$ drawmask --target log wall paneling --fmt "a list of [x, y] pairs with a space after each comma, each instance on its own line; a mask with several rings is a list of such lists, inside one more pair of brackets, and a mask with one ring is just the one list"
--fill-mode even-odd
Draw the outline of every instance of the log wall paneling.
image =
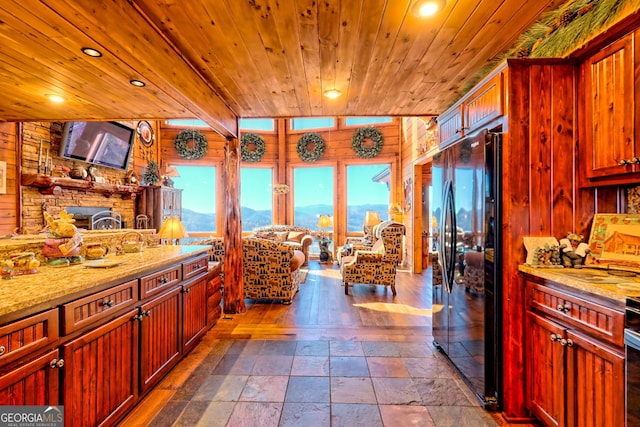
[[525, 323], [524, 316], [524, 283], [518, 272], [518, 265], [524, 262], [523, 235], [561, 237], [576, 229], [575, 171], [573, 162], [576, 154], [575, 133], [575, 102], [576, 76], [575, 67], [569, 63], [509, 60], [508, 72], [505, 76], [508, 96], [507, 116], [503, 126], [503, 186], [502, 190], [503, 240], [503, 321], [504, 387], [505, 391], [504, 412], [506, 417], [514, 420], [526, 416], [524, 389], [524, 363], [523, 332]]
[[20, 125], [13, 123], [0, 123], [0, 161], [7, 162], [6, 175], [6, 194], [0, 194], [0, 235], [9, 234], [14, 233], [20, 226], [18, 214], [20, 211], [20, 202], [18, 189], [19, 181], [17, 178], [19, 171], [19, 166], [17, 162], [18, 144], [19, 131]]

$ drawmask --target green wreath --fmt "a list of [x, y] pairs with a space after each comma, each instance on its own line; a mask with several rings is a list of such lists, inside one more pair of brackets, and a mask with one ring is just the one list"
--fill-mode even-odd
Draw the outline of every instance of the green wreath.
[[[322, 137], [318, 133], [312, 132], [304, 134], [299, 140], [297, 146], [297, 153], [302, 160], [306, 162], [313, 162], [319, 159], [324, 155], [325, 143]], [[308, 149], [310, 145], [312, 145], [312, 149]]]
[[[381, 132], [377, 128], [371, 126], [357, 129], [352, 139], [352, 146], [357, 155], [361, 158], [372, 158], [377, 156], [381, 150], [384, 142], [384, 138]], [[368, 138], [372, 141], [371, 145], [364, 143]]]
[[[260, 162], [265, 154], [266, 148], [264, 139], [259, 135], [255, 133], [247, 133], [242, 135], [241, 140], [241, 160], [248, 162]], [[251, 149], [252, 144], [254, 149]]]
[[[180, 157], [190, 160], [196, 160], [202, 158], [207, 153], [208, 147], [207, 139], [199, 130], [191, 129], [187, 129], [180, 132], [175, 139], [175, 147]], [[193, 146], [189, 146], [191, 141], [193, 141]]]

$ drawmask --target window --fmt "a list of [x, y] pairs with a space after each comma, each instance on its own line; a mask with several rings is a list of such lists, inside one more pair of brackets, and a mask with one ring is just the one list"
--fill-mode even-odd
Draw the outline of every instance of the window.
[[257, 131], [275, 131], [275, 119], [266, 118], [264, 119], [239, 119], [239, 125], [240, 129], [244, 130]]
[[273, 168], [243, 167], [240, 172], [241, 188], [240, 187], [241, 198], [240, 202], [243, 231], [250, 231], [257, 227], [272, 224], [273, 220]]
[[174, 119], [170, 120], [167, 120], [166, 123], [171, 126], [188, 127], [204, 127], [209, 128], [210, 126], [203, 121], [198, 119]]
[[311, 118], [293, 118], [291, 121], [291, 130], [297, 131], [313, 129], [324, 129], [331, 128], [335, 127], [335, 118], [331, 117], [313, 117]]
[[354, 165], [346, 167], [346, 177], [347, 233], [359, 232], [363, 231], [364, 218], [367, 211], [373, 211], [377, 212], [383, 220], [387, 218], [390, 201], [390, 193], [388, 183], [389, 174], [383, 173], [390, 168], [390, 164], [368, 164], [366, 165]]
[[348, 117], [344, 119], [345, 126], [357, 126], [370, 125], [384, 123], [391, 123], [393, 119], [390, 117]]
[[334, 213], [334, 167], [300, 167], [293, 170], [294, 190], [294, 224], [300, 226], [306, 227], [312, 230], [318, 230], [317, 225], [320, 214], [327, 214], [332, 218]]
[[188, 233], [216, 233], [216, 168], [208, 166], [175, 166], [180, 176], [173, 178], [175, 188], [179, 188], [183, 189], [182, 196], [182, 220]]

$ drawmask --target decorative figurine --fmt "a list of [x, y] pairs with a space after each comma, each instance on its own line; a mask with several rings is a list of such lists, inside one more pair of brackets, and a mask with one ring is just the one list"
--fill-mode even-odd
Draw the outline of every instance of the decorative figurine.
[[584, 264], [586, 256], [590, 251], [588, 244], [583, 242], [584, 237], [575, 233], [568, 233], [566, 238], [559, 240], [563, 267], [581, 268]]

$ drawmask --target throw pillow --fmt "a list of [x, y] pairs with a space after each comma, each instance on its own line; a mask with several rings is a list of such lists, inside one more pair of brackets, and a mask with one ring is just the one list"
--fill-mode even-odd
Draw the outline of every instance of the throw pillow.
[[275, 232], [276, 240], [280, 242], [285, 242], [287, 238], [288, 232], [286, 231], [282, 232]]
[[291, 231], [288, 235], [287, 240], [299, 243], [301, 243], [302, 238], [304, 237], [304, 233], [303, 232], [299, 232]]

